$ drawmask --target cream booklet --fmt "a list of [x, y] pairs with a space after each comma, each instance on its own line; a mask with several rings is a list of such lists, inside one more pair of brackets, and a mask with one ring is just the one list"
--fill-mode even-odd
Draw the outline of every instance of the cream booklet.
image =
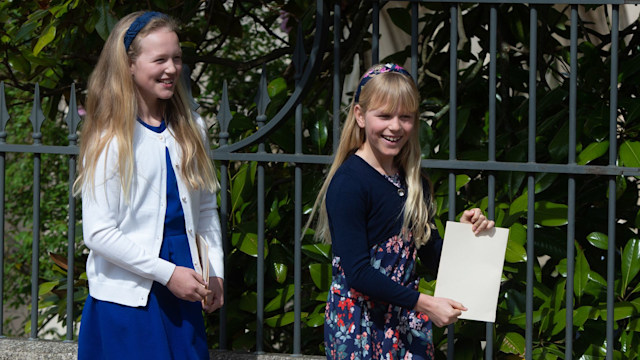
[[450, 298], [463, 304], [469, 310], [462, 312], [461, 319], [495, 322], [498, 296], [508, 238], [509, 229], [503, 228], [496, 228], [481, 232], [477, 237], [471, 229], [472, 225], [452, 221], [447, 222], [434, 296], [439, 297]]

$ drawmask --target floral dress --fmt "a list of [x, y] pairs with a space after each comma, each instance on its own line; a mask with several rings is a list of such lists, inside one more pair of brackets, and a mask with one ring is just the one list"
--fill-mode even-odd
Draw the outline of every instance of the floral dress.
[[[326, 353], [328, 359], [434, 359], [431, 322], [427, 315], [391, 304], [380, 301], [376, 301], [348, 286], [339, 256], [334, 256], [332, 264], [332, 282], [325, 311], [325, 325], [324, 329]], [[370, 249], [371, 266], [401, 285], [417, 290], [419, 281], [415, 274], [416, 247], [409, 234], [405, 236], [401, 234], [392, 237]]]

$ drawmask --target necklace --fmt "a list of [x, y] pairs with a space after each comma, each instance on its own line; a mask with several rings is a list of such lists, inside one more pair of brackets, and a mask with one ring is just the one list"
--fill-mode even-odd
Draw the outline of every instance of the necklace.
[[397, 192], [400, 197], [403, 197], [405, 194], [405, 190], [402, 186], [402, 182], [399, 173], [395, 173], [395, 174], [391, 176], [384, 174], [383, 175], [386, 179], [392, 183], [397, 189]]

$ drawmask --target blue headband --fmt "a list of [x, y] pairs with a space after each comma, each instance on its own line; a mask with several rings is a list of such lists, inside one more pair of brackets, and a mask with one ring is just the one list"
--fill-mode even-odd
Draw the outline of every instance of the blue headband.
[[383, 73], [390, 72], [394, 72], [399, 73], [411, 77], [411, 75], [403, 68], [396, 64], [389, 63], [377, 65], [372, 68], [366, 73], [363, 76], [359, 84], [354, 97], [354, 103], [358, 103], [361, 90], [370, 79], [376, 75]]
[[131, 44], [139, 32], [141, 30], [148, 24], [150, 20], [156, 17], [168, 17], [164, 14], [159, 12], [149, 11], [151, 12], [146, 12], [135, 19], [126, 32], [124, 38], [124, 42], [125, 50], [128, 51]]

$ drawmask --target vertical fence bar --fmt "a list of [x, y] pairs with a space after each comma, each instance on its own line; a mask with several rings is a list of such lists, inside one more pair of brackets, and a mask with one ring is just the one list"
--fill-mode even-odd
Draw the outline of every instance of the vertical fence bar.
[[[616, 220], [616, 180], [615, 176], [609, 176], [608, 222], [608, 244], [607, 267], [607, 320], [606, 331], [607, 347], [606, 360], [613, 360], [614, 340], [614, 296], [616, 243], [615, 238], [616, 234], [615, 230]], [[610, 103], [609, 136], [610, 140], [609, 157], [609, 164], [615, 167], [617, 158], [617, 111], [618, 61], [619, 23], [619, 5], [612, 5], [611, 38], [611, 59], [610, 82]]]
[[[229, 253], [228, 230], [228, 222], [229, 214], [228, 205], [229, 183], [228, 170], [229, 160], [221, 161], [220, 168], [220, 210], [221, 238], [223, 246], [225, 267], [225, 278], [229, 278], [226, 274], [227, 267], [227, 258]], [[220, 126], [219, 140], [220, 144], [220, 148], [224, 148], [227, 144], [229, 136], [228, 127], [232, 117], [229, 105], [227, 85], [227, 81], [223, 80], [223, 89], [220, 108], [217, 116]], [[219, 343], [219, 349], [227, 350], [227, 331], [226, 327], [227, 321], [227, 308], [228, 298], [220, 310], [219, 326], [220, 328]], [[224, 281], [224, 293], [227, 294], [228, 281]]]
[[[456, 133], [457, 111], [457, 47], [458, 43], [457, 24], [457, 19], [458, 5], [455, 3], [450, 6], [450, 75], [449, 82], [450, 90], [449, 97], [450, 95], [449, 124], [449, 160], [456, 161]], [[455, 181], [456, 179], [455, 172], [451, 171], [449, 173], [448, 193], [449, 199], [449, 210], [448, 219], [451, 221], [455, 220], [456, 215], [455, 202]], [[447, 359], [453, 360], [454, 356], [454, 343], [455, 339], [454, 332], [455, 326], [452, 324], [447, 327]]]
[[[258, 197], [257, 206], [258, 206], [257, 213], [258, 250], [257, 269], [257, 302], [256, 345], [256, 351], [258, 354], [263, 353], [263, 337], [264, 315], [264, 258], [265, 228], [264, 224], [265, 216], [265, 193], [264, 162], [258, 162], [257, 169], [257, 192]], [[256, 103], [258, 110], [257, 123], [258, 129], [263, 127], [267, 118], [265, 114], [269, 101], [266, 76], [266, 65], [263, 66], [259, 89]], [[258, 154], [265, 154], [265, 146], [264, 142], [260, 142], [258, 146]]]
[[[31, 305], [31, 326], [30, 339], [37, 339], [38, 325], [38, 301], [39, 279], [39, 242], [40, 238], [39, 234], [40, 222], [40, 182], [41, 160], [41, 154], [34, 152], [33, 187], [33, 240], [32, 244]], [[39, 84], [36, 84], [35, 88], [33, 108], [30, 117], [34, 132], [32, 133], [33, 145], [37, 146], [41, 145], [42, 134], [40, 131], [42, 123], [44, 120], [44, 115], [41, 108], [39, 90]]]
[[[0, 338], [4, 337], [3, 328], [4, 319], [3, 315], [4, 307], [4, 245], [4, 230], [5, 190], [5, 153], [0, 151]], [[4, 82], [0, 82], [0, 144], [5, 144], [7, 134], [5, 130], [7, 122], [10, 118], [7, 110], [5, 97]]]
[[416, 2], [412, 2], [411, 5], [411, 63], [411, 73], [414, 81], [417, 85], [418, 75], [418, 36], [419, 4]]
[[[75, 236], [75, 227], [76, 219], [75, 214], [76, 204], [76, 200], [73, 193], [73, 185], [76, 175], [76, 155], [69, 155], [69, 192], [68, 205], [69, 209], [68, 222], [68, 243], [67, 266], [67, 328], [66, 341], [73, 341], [74, 331], [74, 280]], [[77, 133], [77, 127], [80, 121], [76, 101], [75, 88], [75, 84], [72, 84], [70, 92], [70, 98], [66, 120], [69, 132], [68, 138], [69, 142], [69, 147], [76, 147], [78, 137]]]
[[[489, 138], [488, 161], [496, 161], [496, 85], [497, 37], [497, 5], [492, 4], [490, 8], [490, 22], [489, 26], [490, 30], [490, 52], [489, 75]], [[491, 171], [488, 175], [488, 205], [487, 214], [489, 219], [495, 220], [495, 174]], [[494, 343], [493, 334], [494, 324], [487, 321], [485, 330], [486, 336], [485, 359], [493, 359], [493, 347]]]
[[371, 50], [372, 54], [372, 64], [376, 64], [379, 63], [379, 34], [380, 8], [379, 1], [375, 0], [372, 3], [372, 28], [373, 32], [372, 37], [372, 46]]
[[340, 114], [341, 96], [340, 73], [340, 55], [341, 23], [340, 19], [341, 13], [340, 3], [336, 2], [334, 5], [334, 16], [333, 31], [334, 35], [333, 48], [334, 53], [333, 76], [333, 117], [332, 121], [333, 129], [333, 141], [332, 148], [334, 153], [336, 152], [339, 144], [340, 126]]
[[[573, 338], [573, 296], [575, 265], [575, 250], [574, 246], [575, 234], [575, 175], [570, 174], [568, 178], [568, 212], [567, 241], [566, 245], [567, 253], [566, 307], [565, 350], [565, 358], [572, 358]], [[578, 10], [577, 5], [571, 5], [570, 36], [570, 81], [569, 88], [570, 92], [569, 101], [569, 131], [568, 154], [568, 164], [576, 164], [576, 124], [577, 102], [577, 36]]]
[[[527, 187], [528, 191], [527, 220], [527, 239], [526, 304], [525, 348], [526, 359], [532, 359], [533, 329], [533, 287], [534, 263], [535, 259], [534, 255], [535, 197], [535, 178], [533, 173], [529, 173]], [[538, 19], [536, 5], [530, 5], [530, 43], [529, 72], [529, 105], [528, 114], [529, 118], [528, 129], [528, 163], [536, 163], [536, 147], [535, 140], [536, 128], [537, 80], [536, 76], [537, 72], [537, 23]]]
[[[294, 355], [301, 355], [301, 286], [302, 276], [301, 269], [302, 265], [301, 256], [302, 203], [302, 168], [299, 163], [295, 163], [294, 198], [294, 266], [294, 338], [293, 351]], [[303, 41], [302, 29], [298, 26], [297, 43], [293, 58], [293, 63], [296, 70], [294, 77], [296, 87], [301, 86], [300, 82], [303, 72], [303, 66], [306, 60]], [[302, 135], [303, 130], [302, 125], [302, 103], [297, 103], [295, 111], [295, 153], [298, 157], [302, 155]]]

